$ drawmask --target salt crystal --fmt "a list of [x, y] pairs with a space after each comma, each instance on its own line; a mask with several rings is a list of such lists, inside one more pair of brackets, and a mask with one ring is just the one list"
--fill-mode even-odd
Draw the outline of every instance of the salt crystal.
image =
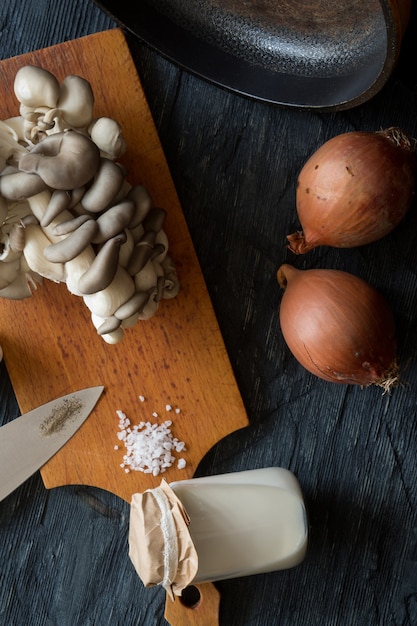
[[186, 466], [186, 462], [184, 458], [180, 458], [178, 461], [177, 465], [178, 469], [184, 469]]
[[123, 441], [126, 453], [123, 458], [124, 462], [121, 466], [129, 471], [134, 470], [146, 473], [151, 473], [156, 476], [172, 466], [176, 459], [171, 452], [185, 450], [185, 443], [173, 437], [171, 432], [172, 420], [167, 420], [160, 424], [148, 422], [141, 422], [131, 428], [125, 428], [131, 422], [122, 411], [118, 411], [119, 419], [119, 427], [120, 431], [117, 435], [120, 441]]
[[143, 402], [145, 401], [145, 397], [142, 395], [140, 395], [138, 396], [140, 401]]
[[170, 411], [172, 410], [172, 406], [169, 404], [167, 404], [165, 408], [166, 408], [166, 411]]

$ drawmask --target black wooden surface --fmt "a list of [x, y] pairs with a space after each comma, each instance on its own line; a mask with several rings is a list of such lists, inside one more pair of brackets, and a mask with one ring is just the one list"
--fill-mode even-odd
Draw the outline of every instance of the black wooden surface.
[[[375, 130], [397, 124], [417, 138], [417, 75], [409, 60], [415, 55], [416, 20], [414, 14], [398, 66], [383, 90], [368, 103], [342, 113], [322, 113], [285, 109], [244, 98], [193, 77], [130, 36], [129, 41], [192, 235], [251, 424], [248, 428], [223, 440], [200, 462], [199, 475], [276, 465], [290, 468], [301, 482], [309, 510], [310, 542], [306, 560], [295, 569], [218, 583], [222, 598], [219, 623], [223, 626], [407, 626], [417, 625], [417, 419], [417, 366], [415, 356], [417, 338], [417, 225], [416, 202], [402, 224], [384, 240], [353, 250], [318, 249], [303, 257], [295, 257], [285, 249], [285, 235], [299, 228], [294, 205], [296, 175], [308, 156], [328, 138], [348, 130]], [[0, 626], [164, 626], [164, 591], [144, 589], [129, 560], [127, 550], [129, 505], [110, 493], [80, 486], [46, 490], [38, 473], [0, 503]], [[379, 389], [327, 384], [304, 371], [289, 353], [280, 334], [278, 315], [281, 293], [276, 282], [276, 270], [284, 260], [301, 268], [330, 267], [347, 270], [368, 280], [385, 294], [396, 316], [404, 385], [385, 396]], [[88, 0], [2, 0], [0, 7], [0, 57], [5, 58], [115, 26], [110, 17]], [[3, 362], [0, 366], [0, 424], [18, 415], [18, 409]]]

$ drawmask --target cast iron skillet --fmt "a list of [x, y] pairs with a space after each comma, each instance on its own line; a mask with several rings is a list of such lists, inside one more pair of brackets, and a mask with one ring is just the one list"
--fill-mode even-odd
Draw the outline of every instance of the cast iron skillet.
[[245, 0], [98, 0], [97, 4], [120, 24], [171, 60], [201, 77], [240, 93], [261, 100], [289, 106], [326, 110], [341, 110], [350, 108], [368, 100], [380, 90], [389, 77], [398, 59], [402, 39], [410, 16], [412, 0]]

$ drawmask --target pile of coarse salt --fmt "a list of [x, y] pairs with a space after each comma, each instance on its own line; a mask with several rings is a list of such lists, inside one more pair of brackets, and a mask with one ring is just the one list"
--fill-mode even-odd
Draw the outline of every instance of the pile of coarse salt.
[[[176, 459], [174, 453], [180, 453], [186, 450], [185, 443], [172, 436], [171, 428], [173, 421], [167, 420], [160, 424], [142, 421], [137, 425], [132, 426], [130, 420], [123, 411], [117, 410], [119, 425], [118, 439], [123, 442], [126, 450], [121, 466], [127, 474], [130, 470], [152, 473], [155, 477], [164, 472], [173, 465]], [[177, 462], [177, 467], [182, 470], [186, 465], [185, 459], [181, 457]], [[166, 409], [170, 411], [171, 407], [167, 405]], [[153, 417], [157, 417], [157, 413], [153, 413]]]

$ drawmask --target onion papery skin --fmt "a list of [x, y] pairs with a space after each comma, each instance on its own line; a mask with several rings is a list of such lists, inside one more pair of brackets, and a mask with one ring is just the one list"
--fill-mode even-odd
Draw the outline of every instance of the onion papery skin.
[[302, 230], [287, 236], [288, 248], [296, 254], [304, 254], [314, 248], [324, 245], [339, 248], [349, 248], [367, 244], [382, 238], [394, 229], [404, 217], [410, 207], [414, 193], [416, 169], [415, 141], [411, 139], [399, 128], [390, 128], [383, 131], [373, 132], [362, 131], [343, 133], [324, 143], [306, 162], [299, 174], [296, 191], [296, 209]]
[[347, 272], [330, 269], [299, 270], [286, 263], [278, 269], [277, 280], [284, 290], [279, 313], [281, 329], [288, 348], [303, 367], [316, 376], [330, 382], [365, 386], [378, 385], [388, 391], [399, 383], [399, 373], [396, 355], [397, 345], [395, 320], [389, 305], [380, 292], [363, 280]]

